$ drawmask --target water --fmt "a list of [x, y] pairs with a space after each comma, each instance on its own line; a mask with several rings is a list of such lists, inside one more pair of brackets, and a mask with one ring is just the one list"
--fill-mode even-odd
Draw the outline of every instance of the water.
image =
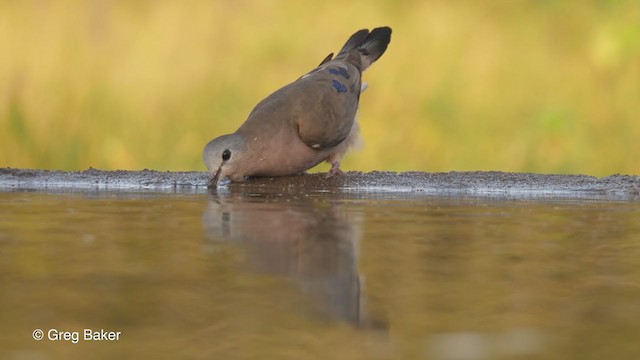
[[[347, 194], [323, 193], [299, 194], [215, 194], [107, 192], [0, 192], [0, 359], [107, 358], [308, 359], [631, 359], [640, 357], [640, 203], [623, 201], [471, 198], [381, 194]], [[118, 340], [85, 341], [84, 330], [120, 332]], [[44, 340], [36, 341], [31, 336], [35, 329], [44, 330]], [[59, 336], [68, 331], [69, 340], [48, 340]]]

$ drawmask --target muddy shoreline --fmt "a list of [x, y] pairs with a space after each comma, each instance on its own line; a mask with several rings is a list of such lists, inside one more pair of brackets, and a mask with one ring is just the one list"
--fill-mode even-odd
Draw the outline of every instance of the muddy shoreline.
[[[306, 174], [297, 176], [253, 178], [241, 183], [233, 183], [225, 190], [235, 192], [290, 192], [306, 193], [329, 192], [351, 192], [371, 193], [388, 192], [424, 194], [462, 194], [498, 196], [537, 195], [549, 197], [578, 198], [588, 196], [640, 200], [640, 176], [618, 174], [600, 178], [584, 175], [541, 174], [498, 172], [448, 172], [444, 173], [404, 172], [399, 173], [374, 171], [369, 173], [355, 172], [348, 172], [330, 179], [325, 179], [324, 174]], [[91, 190], [139, 190], [174, 191], [200, 193], [211, 191], [206, 188], [207, 174], [203, 172], [163, 172], [151, 170], [131, 171], [105, 171], [90, 168], [84, 171], [59, 171], [5, 168], [0, 168], [0, 191], [29, 190], [44, 191], [68, 189]]]

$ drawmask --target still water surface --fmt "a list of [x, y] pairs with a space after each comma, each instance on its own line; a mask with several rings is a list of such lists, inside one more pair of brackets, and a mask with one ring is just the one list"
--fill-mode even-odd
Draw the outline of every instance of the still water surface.
[[[88, 192], [0, 192], [0, 359], [105, 358], [308, 359], [640, 359], [640, 203], [619, 201], [533, 199], [445, 198], [396, 194], [283, 194], [271, 193], [181, 194]], [[119, 340], [86, 341], [83, 329], [121, 332]], [[79, 332], [79, 341], [48, 340], [50, 330]], [[45, 331], [41, 342], [31, 338], [35, 328]]]

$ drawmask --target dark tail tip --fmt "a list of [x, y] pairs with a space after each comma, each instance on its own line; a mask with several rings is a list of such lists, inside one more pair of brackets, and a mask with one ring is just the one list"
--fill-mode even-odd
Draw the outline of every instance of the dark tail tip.
[[363, 71], [383, 55], [386, 50], [391, 39], [392, 29], [386, 26], [376, 28], [371, 31], [364, 42], [358, 47], [358, 51], [363, 55]]
[[366, 40], [369, 34], [370, 34], [368, 29], [361, 29], [356, 32], [349, 38], [336, 57], [340, 57], [346, 55], [350, 50], [355, 49], [362, 45]]
[[391, 38], [392, 29], [386, 26], [373, 29], [370, 33], [368, 29], [363, 29], [358, 31], [351, 36], [340, 51], [336, 58], [346, 57], [350, 51], [356, 49], [361, 55], [361, 65], [363, 71], [379, 58], [381, 57], [386, 50]]

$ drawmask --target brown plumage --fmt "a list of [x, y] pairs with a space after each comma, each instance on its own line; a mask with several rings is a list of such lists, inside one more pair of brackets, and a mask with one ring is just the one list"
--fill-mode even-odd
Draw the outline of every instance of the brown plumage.
[[359, 127], [355, 121], [362, 85], [361, 77], [363, 72], [384, 53], [390, 41], [391, 31], [390, 27], [380, 27], [369, 31], [365, 29], [358, 31], [351, 36], [335, 58], [330, 53], [317, 68], [273, 93], [256, 105], [247, 119], [235, 133], [219, 137], [209, 142], [204, 149], [203, 157], [210, 173], [210, 185], [217, 185], [221, 179], [240, 180], [247, 176], [274, 176], [301, 173], [323, 161], [331, 162], [332, 168], [328, 177], [340, 172], [340, 161], [348, 149], [358, 139]]

